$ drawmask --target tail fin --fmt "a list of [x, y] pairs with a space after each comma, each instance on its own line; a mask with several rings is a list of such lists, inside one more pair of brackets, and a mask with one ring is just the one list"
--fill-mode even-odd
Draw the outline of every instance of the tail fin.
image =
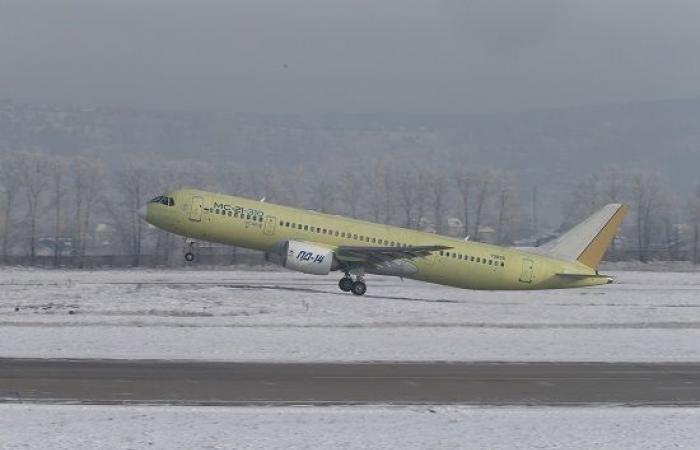
[[616, 232], [628, 210], [628, 206], [621, 204], [608, 204], [572, 229], [558, 238], [544, 245], [540, 250], [553, 257], [561, 259], [580, 262], [589, 267], [596, 269], [615, 236]]

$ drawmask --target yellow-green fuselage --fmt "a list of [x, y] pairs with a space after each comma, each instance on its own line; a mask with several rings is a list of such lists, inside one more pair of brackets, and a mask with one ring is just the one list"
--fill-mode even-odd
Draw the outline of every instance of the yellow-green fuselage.
[[[597, 276], [595, 270], [577, 262], [570, 262], [509, 248], [466, 241], [439, 235], [316, 212], [237, 197], [184, 188], [168, 195], [175, 200], [172, 206], [155, 203], [148, 203], [145, 220], [157, 227], [193, 239], [213, 242], [268, 252], [280, 241], [291, 240], [306, 242], [331, 248], [342, 246], [365, 246], [369, 247], [439, 245], [452, 247], [448, 250], [410, 260], [416, 272], [405, 276], [417, 280], [470, 289], [501, 290], [522, 290], [568, 288], [607, 284], [607, 278]], [[561, 276], [562, 273], [577, 275], [573, 277]]]

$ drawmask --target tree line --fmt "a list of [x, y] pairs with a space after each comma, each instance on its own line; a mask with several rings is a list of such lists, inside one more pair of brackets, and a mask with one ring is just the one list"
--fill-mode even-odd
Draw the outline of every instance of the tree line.
[[90, 258], [120, 255], [119, 263], [137, 266], [146, 264], [181, 265], [182, 239], [151, 227], [138, 218], [136, 211], [151, 198], [179, 187], [193, 187], [259, 199], [293, 206], [503, 245], [534, 245], [538, 238], [544, 239], [549, 232], [561, 232], [608, 202], [624, 202], [630, 205], [631, 213], [609, 255], [617, 259], [685, 259], [697, 262], [700, 233], [700, 186], [684, 198], [674, 195], [663, 178], [654, 172], [607, 170], [581, 177], [555, 194], [538, 191], [537, 184], [515, 172], [495, 167], [479, 167], [467, 164], [445, 167], [381, 160], [349, 167], [247, 167], [232, 162], [218, 163], [190, 160], [174, 160], [162, 155], [120, 160], [111, 163], [89, 156], [61, 157], [35, 152], [11, 152], [0, 156], [0, 208], [1, 257], [4, 263], [71, 265], [83, 266]]

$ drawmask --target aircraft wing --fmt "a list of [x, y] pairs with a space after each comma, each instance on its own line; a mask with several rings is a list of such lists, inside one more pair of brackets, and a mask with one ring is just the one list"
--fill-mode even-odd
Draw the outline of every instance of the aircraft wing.
[[398, 259], [412, 259], [427, 256], [436, 251], [451, 249], [452, 247], [441, 245], [429, 245], [427, 246], [419, 246], [405, 247], [401, 246], [391, 247], [376, 247], [354, 246], [340, 246], [335, 249], [335, 255], [338, 260], [352, 262], [361, 262], [378, 263]]

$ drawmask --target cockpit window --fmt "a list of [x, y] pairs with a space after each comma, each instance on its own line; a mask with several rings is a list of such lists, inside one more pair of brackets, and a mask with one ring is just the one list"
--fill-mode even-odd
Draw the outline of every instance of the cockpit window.
[[156, 203], [161, 204], [167, 206], [174, 206], [175, 204], [173, 197], [159, 196], [154, 198], [148, 203]]

